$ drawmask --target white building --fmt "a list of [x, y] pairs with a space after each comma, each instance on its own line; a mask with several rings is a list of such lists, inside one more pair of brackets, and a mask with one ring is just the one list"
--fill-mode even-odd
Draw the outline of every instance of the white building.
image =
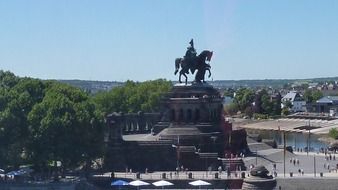
[[292, 91], [288, 93], [282, 98], [282, 108], [285, 107], [285, 103], [289, 101], [292, 105], [291, 109], [289, 110], [292, 112], [302, 112], [306, 111], [306, 102], [300, 94], [301, 93], [299, 93], [295, 91]]

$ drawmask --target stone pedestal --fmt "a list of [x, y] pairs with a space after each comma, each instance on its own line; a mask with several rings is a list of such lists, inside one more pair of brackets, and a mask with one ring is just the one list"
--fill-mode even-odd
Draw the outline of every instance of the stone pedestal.
[[243, 190], [271, 190], [275, 188], [276, 186], [276, 179], [272, 178], [273, 179], [265, 179], [253, 177], [248, 177], [250, 178], [245, 178], [243, 182], [242, 189]]
[[268, 170], [263, 166], [256, 166], [258, 167], [253, 168], [250, 173], [251, 174], [250, 177], [244, 179], [243, 181], [242, 190], [273, 190], [276, 186], [276, 179], [275, 179], [270, 175], [266, 175], [268, 174]]

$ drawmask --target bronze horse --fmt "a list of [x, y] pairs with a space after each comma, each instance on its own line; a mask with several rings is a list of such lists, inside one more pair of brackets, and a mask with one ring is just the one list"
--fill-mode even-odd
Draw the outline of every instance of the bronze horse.
[[[206, 70], [208, 70], [210, 78], [211, 74], [210, 70], [211, 66], [204, 61], [206, 61], [210, 62], [213, 52], [211, 51], [205, 50], [202, 52], [196, 57], [192, 60], [188, 61], [184, 58], [176, 58], [175, 61], [175, 70], [174, 74], [176, 75], [179, 71], [179, 78], [179, 82], [182, 83], [181, 78], [182, 74], [185, 78], [185, 84], [187, 84], [187, 82], [188, 78], [186, 74], [189, 74], [189, 69], [192, 74], [194, 74], [195, 70], [198, 70], [195, 77], [195, 82], [199, 83], [204, 82], [205, 82], [204, 77]], [[181, 68], [180, 72], [179, 70], [180, 68], [181, 66]]]

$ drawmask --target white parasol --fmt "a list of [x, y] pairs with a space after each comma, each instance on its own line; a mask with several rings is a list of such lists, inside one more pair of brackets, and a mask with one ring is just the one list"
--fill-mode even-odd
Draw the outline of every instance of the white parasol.
[[168, 186], [175, 185], [173, 183], [163, 180], [158, 181], [153, 183], [152, 184], [156, 186], [162, 187], [162, 190], [164, 186]]
[[139, 186], [151, 185], [148, 183], [140, 180], [136, 180], [131, 182], [128, 184], [130, 185], [138, 187], [136, 188], [139, 189]]
[[195, 186], [199, 186], [199, 190], [201, 187], [202, 186], [211, 185], [211, 184], [205, 181], [199, 180], [195, 180], [197, 181], [189, 182], [189, 184]]

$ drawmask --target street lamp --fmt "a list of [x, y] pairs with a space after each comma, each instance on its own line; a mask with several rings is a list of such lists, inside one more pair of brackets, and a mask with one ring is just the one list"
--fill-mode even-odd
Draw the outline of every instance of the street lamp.
[[286, 158], [286, 133], [284, 130], [283, 134], [284, 148], [283, 154], [284, 153], [283, 155], [284, 159], [283, 160], [284, 164], [283, 168], [284, 176], [285, 179], [286, 168], [285, 164], [286, 160], [285, 162]]
[[179, 146], [177, 146], [173, 144], [171, 145], [173, 146], [171, 147], [176, 148], [176, 152], [177, 162], [176, 161], [177, 168], [175, 169], [179, 169]]
[[179, 165], [180, 153], [180, 149], [179, 151], [180, 147], [180, 139], [178, 135], [177, 138], [177, 145], [173, 144], [172, 145], [173, 148], [176, 148], [177, 164], [176, 162], [177, 166], [178, 170], [180, 168]]
[[307, 156], [308, 156], [310, 148], [310, 133], [311, 127], [310, 129], [311, 124], [310, 126], [310, 121], [309, 119], [308, 133], [307, 146]]
[[[278, 130], [280, 134], [282, 134], [283, 134], [283, 167], [284, 177], [285, 179], [286, 168], [285, 164], [286, 160], [286, 131], [282, 131], [282, 133], [279, 125], [278, 123]], [[279, 123], [279, 120], [278, 121]]]
[[316, 177], [316, 162], [315, 153], [314, 156], [314, 177]]

